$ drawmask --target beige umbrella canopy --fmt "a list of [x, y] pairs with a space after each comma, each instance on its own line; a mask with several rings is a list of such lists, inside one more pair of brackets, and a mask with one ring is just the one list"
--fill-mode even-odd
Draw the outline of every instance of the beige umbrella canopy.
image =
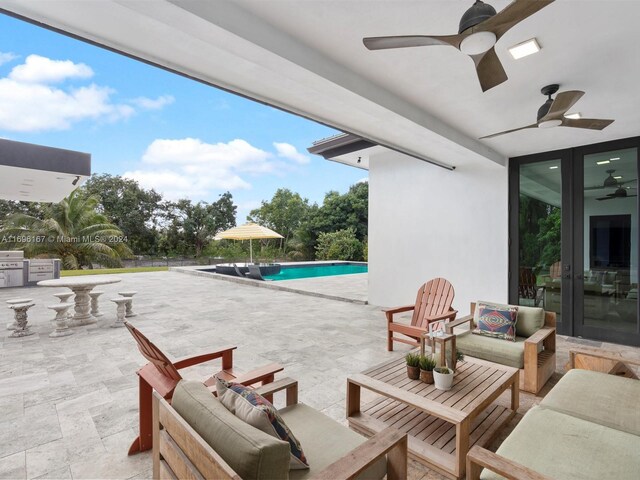
[[237, 240], [250, 240], [250, 260], [253, 264], [252, 251], [252, 239], [265, 239], [284, 238], [283, 236], [272, 230], [255, 223], [250, 222], [243, 225], [218, 233], [215, 237], [216, 240], [226, 239]]

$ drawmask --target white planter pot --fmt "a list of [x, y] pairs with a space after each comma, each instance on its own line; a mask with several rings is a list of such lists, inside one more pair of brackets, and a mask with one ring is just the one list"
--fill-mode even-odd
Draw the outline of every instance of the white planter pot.
[[441, 390], [451, 390], [454, 378], [454, 372], [450, 370], [451, 373], [446, 374], [440, 373], [434, 369], [433, 373], [435, 388]]

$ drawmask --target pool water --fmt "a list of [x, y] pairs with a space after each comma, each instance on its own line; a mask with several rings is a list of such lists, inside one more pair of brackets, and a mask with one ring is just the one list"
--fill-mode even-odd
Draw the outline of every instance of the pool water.
[[300, 266], [288, 265], [283, 265], [279, 274], [266, 276], [263, 278], [275, 281], [308, 278], [326, 276], [331, 276], [348, 274], [367, 273], [368, 269], [367, 264], [345, 263], [335, 263], [337, 264], [298, 265]]

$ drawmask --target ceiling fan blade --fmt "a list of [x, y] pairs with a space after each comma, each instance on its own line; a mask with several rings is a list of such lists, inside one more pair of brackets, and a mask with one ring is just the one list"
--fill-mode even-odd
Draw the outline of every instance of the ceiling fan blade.
[[595, 199], [599, 201], [610, 200], [616, 198], [615, 196], [608, 196], [604, 197], [602, 197]]
[[598, 130], [602, 130], [612, 123], [614, 122], [614, 120], [602, 119], [570, 119], [564, 118], [561, 126], [566, 127], [580, 128], [587, 129]]
[[427, 36], [419, 35], [399, 36], [369, 37], [363, 38], [363, 42], [366, 48], [370, 50], [376, 50], [400, 48], [439, 45], [450, 45], [459, 48], [461, 42], [468, 34], [458, 34], [460, 35], [438, 36]]
[[[600, 186], [594, 186], [586, 187], [585, 186], [584, 191], [589, 191], [602, 189], [609, 188], [602, 185], [598, 185]], [[616, 188], [614, 187], [609, 187], [612, 188]]]
[[553, 2], [555, 0], [515, 0], [510, 4], [494, 16], [475, 27], [474, 31], [491, 31], [495, 34], [497, 39], [501, 38], [509, 29]]
[[483, 93], [484, 92], [504, 82], [508, 79], [507, 75], [493, 47], [482, 54], [471, 56], [476, 65], [476, 69]]
[[566, 91], [558, 94], [554, 100], [546, 115], [539, 120], [544, 121], [552, 119], [562, 119], [564, 114], [586, 93], [582, 91]]
[[501, 132], [481, 137], [478, 139], [486, 139], [510, 133], [521, 130], [533, 128], [537, 128], [537, 124], [533, 124], [527, 126], [514, 129]]

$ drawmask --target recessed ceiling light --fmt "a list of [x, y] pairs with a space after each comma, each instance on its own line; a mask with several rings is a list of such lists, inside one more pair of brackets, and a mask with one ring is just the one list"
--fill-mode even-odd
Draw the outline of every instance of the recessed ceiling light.
[[598, 165], [602, 165], [611, 163], [610, 162], [610, 160], [602, 160], [604, 161], [599, 161], [595, 163]]
[[581, 113], [579, 112], [574, 112], [576, 113], [565, 114], [564, 117], [568, 119], [580, 119], [581, 117]]
[[513, 58], [517, 60], [540, 51], [540, 46], [535, 38], [533, 38], [513, 46], [508, 49]]
[[549, 169], [557, 169], [560, 167], [556, 166], [550, 166]]
[[624, 178], [620, 175], [621, 176], [615, 176], [612, 178], [616, 179], [620, 179]]
[[615, 158], [610, 158], [610, 161], [615, 161], [620, 160], [620, 157], [613, 157]]

